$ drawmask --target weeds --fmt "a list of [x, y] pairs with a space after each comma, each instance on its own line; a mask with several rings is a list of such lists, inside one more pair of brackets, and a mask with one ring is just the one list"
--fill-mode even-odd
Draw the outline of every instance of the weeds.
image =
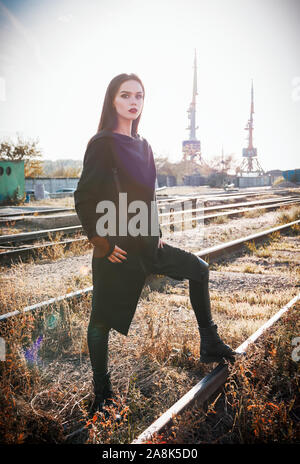
[[244, 213], [244, 217], [247, 218], [252, 218], [259, 217], [266, 213], [268, 211], [264, 208], [261, 208], [257, 209], [250, 209], [249, 211], [245, 211]]
[[[128, 338], [111, 330], [109, 342], [109, 366], [117, 399], [115, 407], [111, 407], [111, 413], [118, 412], [124, 420], [118, 425], [97, 415], [88, 419], [88, 410], [91, 399], [91, 373], [86, 336], [91, 304], [91, 294], [72, 304], [63, 303], [47, 310], [25, 313], [0, 325], [0, 331], [7, 344], [7, 357], [5, 362], [1, 362], [0, 441], [4, 443], [64, 443], [66, 435], [83, 425], [85, 430], [77, 437], [73, 437], [71, 442], [102, 443], [128, 443], [210, 371], [212, 367], [199, 364], [200, 340], [195, 317], [189, 303], [187, 282], [182, 286], [150, 283], [145, 286]], [[269, 420], [276, 419], [280, 425], [274, 436], [280, 438], [285, 433], [289, 440], [294, 440], [294, 423], [284, 421], [284, 406], [280, 402], [280, 395], [274, 398], [273, 390], [278, 392], [278, 384], [285, 385], [280, 390], [285, 398], [291, 398], [291, 417], [298, 414], [296, 400], [293, 404], [293, 382], [296, 377], [294, 367], [287, 368], [285, 363], [278, 363], [289, 346], [273, 341], [262, 355], [254, 353], [250, 361], [255, 364], [243, 364], [245, 371], [235, 370], [226, 387], [226, 399], [218, 394], [211, 406], [188, 413], [185, 431], [173, 428], [172, 440], [186, 440], [190, 443], [205, 441], [239, 442], [255, 440], [271, 440], [272, 432]], [[294, 292], [293, 288], [278, 289], [276, 294], [258, 286], [254, 290], [244, 289], [237, 291], [220, 287], [211, 292], [214, 318], [218, 324], [221, 337], [235, 348], [278, 309]], [[40, 271], [45, 280], [34, 282], [29, 269], [23, 263], [12, 268], [13, 274], [1, 274], [0, 294], [3, 312], [19, 309], [30, 302], [40, 301], [47, 292], [52, 296], [91, 284], [91, 277], [87, 269], [59, 282], [54, 274], [49, 278], [41, 266]], [[268, 387], [264, 389], [258, 375], [253, 384], [253, 373], [256, 368]], [[255, 384], [267, 397], [264, 402], [254, 390]], [[161, 443], [170, 441], [160, 434], [154, 439]], [[277, 235], [277, 243], [283, 244], [283, 237]], [[256, 423], [256, 419], [261, 417], [267, 421]], [[206, 431], [204, 437], [199, 435], [198, 430]], [[55, 259], [61, 256], [58, 249]], [[236, 386], [234, 391], [229, 385]], [[275, 243], [276, 236], [270, 245]]]
[[298, 302], [282, 319], [266, 332], [256, 344], [250, 346], [247, 357], [240, 362], [236, 362], [230, 369], [229, 376], [221, 393], [217, 392], [209, 404], [198, 407], [189, 411], [178, 417], [172, 428], [166, 433], [160, 435], [159, 439], [154, 437], [153, 443], [185, 444], [190, 443], [216, 443], [220, 444], [231, 443], [237, 444], [274, 443], [298, 443], [299, 437], [299, 363], [292, 360], [291, 355], [292, 347], [291, 342], [300, 329], [300, 324], [297, 312], [300, 307]]
[[228, 223], [229, 219], [230, 218], [226, 215], [222, 215], [218, 216], [211, 221], [211, 223], [218, 224], [223, 224]]
[[296, 206], [288, 207], [282, 207], [282, 209], [280, 209], [280, 213], [278, 217], [279, 224], [283, 224], [295, 221], [300, 219], [300, 207], [295, 205]]

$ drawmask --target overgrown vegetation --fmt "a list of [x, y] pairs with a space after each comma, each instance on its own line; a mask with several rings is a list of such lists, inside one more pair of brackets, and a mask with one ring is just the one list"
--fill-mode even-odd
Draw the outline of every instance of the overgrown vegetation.
[[299, 301], [286, 315], [263, 335], [255, 345], [250, 346], [246, 358], [241, 362], [236, 362], [231, 368], [225, 386], [215, 394], [213, 399], [207, 404], [196, 407], [179, 417], [175, 419], [175, 425], [166, 433], [161, 433], [153, 439], [153, 443], [183, 444], [188, 443], [240, 444], [273, 443], [280, 443], [293, 444], [299, 443], [300, 421], [299, 380], [299, 371], [300, 361], [292, 342], [299, 333], [300, 329], [300, 322], [297, 312], [300, 308]]
[[[6, 341], [6, 361], [0, 363], [0, 443], [64, 443], [68, 434], [83, 426], [82, 432], [69, 438], [67, 442], [104, 443], [129, 443], [161, 414], [210, 371], [212, 366], [199, 363], [199, 338], [196, 321], [188, 298], [188, 282], [177, 284], [173, 281], [163, 285], [159, 281], [154, 291], [146, 284], [128, 338], [111, 330], [109, 344], [109, 363], [113, 386], [117, 395], [116, 407], [110, 409], [123, 415], [119, 425], [96, 415], [92, 418], [88, 418], [88, 409], [92, 399], [91, 372], [86, 337], [87, 326], [91, 307], [91, 294], [72, 302], [64, 302], [52, 308], [22, 314], [0, 323], [0, 336]], [[186, 428], [173, 429], [169, 438], [178, 443], [214, 442], [235, 443], [280, 440], [295, 441], [295, 422], [292, 415], [299, 417], [296, 401], [289, 411], [286, 403], [293, 403], [296, 375], [285, 354], [291, 352], [290, 339], [284, 340], [284, 331], [276, 343], [258, 345], [246, 360], [233, 366], [226, 387], [226, 398], [218, 393], [214, 401], [201, 410], [190, 412], [186, 419]], [[272, 285], [260, 283], [250, 288], [239, 284], [240, 274], [232, 289], [226, 279], [210, 292], [214, 319], [225, 342], [236, 348], [294, 296], [297, 290], [292, 283], [275, 287], [276, 275]], [[45, 292], [49, 292], [48, 298], [91, 285], [91, 274], [85, 271], [63, 279], [61, 292], [54, 275], [49, 278], [45, 275], [46, 286], [31, 278], [25, 264], [15, 266], [15, 279], [1, 272], [0, 296], [4, 313], [45, 299]], [[297, 275], [297, 262], [293, 259], [297, 249], [296, 236], [276, 234], [262, 247], [263, 256], [256, 256], [259, 246], [228, 265], [219, 265], [218, 270], [224, 273], [236, 265], [240, 273], [249, 264], [248, 260], [254, 258], [251, 276], [261, 269], [274, 273], [276, 269], [285, 277]], [[55, 255], [42, 259], [41, 263], [62, 257], [57, 249]], [[291, 337], [293, 328], [299, 332], [298, 322], [291, 320]], [[267, 422], [258, 423], [256, 432], [256, 418], [264, 418]], [[279, 256], [285, 261], [278, 266]], [[260, 268], [254, 267], [257, 260]], [[281, 392], [285, 395], [281, 403]]]

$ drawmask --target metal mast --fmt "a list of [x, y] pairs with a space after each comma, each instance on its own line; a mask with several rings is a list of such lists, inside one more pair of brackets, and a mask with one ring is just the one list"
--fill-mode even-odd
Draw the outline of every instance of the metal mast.
[[198, 95], [197, 90], [197, 62], [196, 51], [195, 49], [194, 66], [193, 86], [193, 90], [192, 101], [189, 108], [187, 112], [188, 112], [189, 116], [188, 117], [190, 120], [190, 124], [188, 128], [190, 130], [190, 134], [189, 139], [192, 140], [197, 140], [196, 137], [196, 130], [198, 127], [196, 128], [196, 96]]
[[246, 158], [243, 160], [239, 169], [241, 177], [243, 174], [250, 175], [263, 175], [264, 172], [257, 159], [257, 149], [253, 147], [253, 132], [254, 128], [253, 125], [254, 103], [253, 81], [252, 79], [251, 94], [250, 119], [247, 124], [245, 130], [249, 131], [248, 140], [248, 147], [243, 149], [243, 154], [242, 156]]
[[201, 161], [201, 146], [199, 141], [196, 136], [196, 130], [198, 129], [198, 125], [196, 128], [196, 96], [198, 95], [197, 90], [197, 61], [196, 50], [195, 48], [194, 65], [193, 86], [192, 101], [187, 111], [190, 122], [188, 127], [185, 129], [189, 130], [189, 139], [183, 141], [182, 145], [183, 153], [183, 158], [186, 162], [186, 160], [196, 160]]

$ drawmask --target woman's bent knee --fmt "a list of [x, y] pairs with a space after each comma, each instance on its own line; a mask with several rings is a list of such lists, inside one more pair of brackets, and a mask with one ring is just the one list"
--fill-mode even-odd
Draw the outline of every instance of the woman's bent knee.
[[199, 264], [200, 273], [201, 273], [203, 277], [208, 277], [209, 273], [209, 264], [201, 258], [197, 256]]

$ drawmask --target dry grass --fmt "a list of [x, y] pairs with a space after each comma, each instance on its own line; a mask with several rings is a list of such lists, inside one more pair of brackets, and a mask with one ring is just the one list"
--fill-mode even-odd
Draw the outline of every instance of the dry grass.
[[279, 230], [273, 233], [260, 244], [256, 244], [252, 241], [246, 243], [247, 253], [231, 262], [226, 264], [213, 264], [211, 269], [218, 270], [222, 269], [225, 271], [250, 273], [259, 274], [267, 274], [272, 273], [274, 276], [283, 274], [297, 280], [299, 276], [299, 261], [300, 257], [298, 241], [291, 237], [299, 237], [299, 231], [296, 227], [291, 230], [281, 235]]
[[[64, 303], [51, 309], [33, 313], [27, 313], [1, 324], [0, 329], [7, 346], [7, 357], [5, 362], [0, 362], [1, 377], [0, 434], [2, 443], [62, 443], [66, 434], [86, 423], [85, 431], [69, 441], [92, 443], [128, 443], [210, 371], [211, 367], [199, 363], [199, 336], [195, 317], [189, 302], [188, 282], [177, 283], [168, 280], [166, 286], [158, 282], [155, 290], [145, 287], [127, 338], [112, 330], [109, 343], [109, 364], [114, 388], [117, 394], [117, 411], [122, 414], [123, 420], [119, 425], [98, 418], [88, 419], [87, 413], [91, 398], [91, 372], [86, 339], [86, 333], [91, 305], [91, 294], [76, 302]], [[278, 287], [276, 292], [262, 284], [250, 290], [245, 288], [232, 289], [234, 282], [227, 288], [220, 287], [210, 291], [214, 319], [218, 325], [221, 337], [229, 344], [235, 348], [247, 338], [296, 294], [297, 290], [291, 285]], [[36, 283], [30, 274], [30, 267], [22, 263], [14, 266], [13, 280], [6, 274], [1, 275], [1, 297], [5, 311], [20, 308], [28, 304], [91, 285], [91, 275], [86, 271], [61, 278], [59, 273], [43, 275], [43, 266], [48, 258], [50, 266], [52, 257], [44, 257], [39, 263], [35, 260], [35, 268], [40, 267], [42, 278]], [[268, 257], [255, 256], [258, 246], [230, 264], [219, 265], [218, 270], [224, 273], [235, 268], [244, 273], [243, 268], [251, 263], [259, 269], [276, 274], [274, 265], [279, 253], [287, 253], [289, 265], [284, 268], [287, 279], [295, 275], [297, 266], [292, 258], [297, 248], [297, 235], [283, 236], [276, 235], [263, 248]], [[239, 426], [242, 438], [246, 433], [243, 428], [244, 415], [236, 416], [238, 411], [246, 412], [242, 395], [236, 397], [236, 403], [233, 442], [239, 442], [238, 434]], [[243, 392], [245, 378], [241, 376], [233, 379]], [[64, 265], [59, 249], [55, 256], [57, 266]], [[187, 433], [191, 434], [192, 422], [187, 422]], [[214, 440], [211, 435], [206, 440]], [[206, 417], [202, 414], [200, 422]], [[253, 266], [251, 276], [255, 270]]]
[[152, 443], [184, 444], [193, 443], [235, 444], [276, 443], [294, 444], [299, 443], [299, 413], [300, 409], [299, 396], [299, 361], [292, 360], [292, 340], [299, 334], [300, 324], [297, 312], [300, 308], [299, 302], [287, 314], [262, 336], [256, 344], [250, 346], [246, 359], [232, 366], [225, 386], [215, 394], [210, 403], [192, 409], [176, 418], [174, 426], [167, 433], [162, 433], [153, 439]]
[[[91, 376], [86, 339], [86, 332], [91, 301], [90, 295], [76, 304], [63, 304], [55, 309], [33, 314], [25, 314], [8, 322], [2, 332], [9, 349], [7, 361], [1, 364], [2, 418], [0, 425], [1, 441], [7, 443], [23, 443], [63, 442], [66, 434], [78, 427], [78, 423], [88, 424], [85, 434], [73, 437], [73, 442], [83, 440], [87, 443], [128, 443], [160, 415], [162, 411], [169, 407], [211, 369], [211, 366], [201, 365], [197, 360], [199, 356], [199, 337], [195, 317], [189, 303], [187, 282], [174, 287], [168, 284], [164, 290], [165, 294], [145, 288], [127, 338], [112, 330], [110, 337], [110, 349], [109, 362], [114, 387], [118, 395], [117, 409], [123, 416], [123, 422], [117, 426], [109, 421], [103, 422], [95, 416], [94, 421], [88, 420], [87, 412], [91, 397]], [[226, 342], [236, 347], [278, 310], [279, 300], [282, 305], [294, 296], [295, 290], [291, 288], [276, 295], [262, 290], [231, 292], [225, 296], [224, 292], [210, 291], [215, 320], [218, 325], [220, 334]]]
[[250, 218], [259, 217], [264, 214], [269, 210], [263, 208], [262, 209], [258, 209], [246, 211], [243, 213], [245, 218]]
[[300, 219], [300, 207], [296, 205], [295, 205], [291, 207], [282, 207], [281, 209], [281, 213], [278, 218], [279, 223], [283, 223], [281, 224], [292, 222]]
[[230, 220], [230, 219], [227, 215], [224, 215], [220, 216], [215, 217], [217, 218], [211, 219], [209, 221], [210, 223], [219, 224], [225, 224], [229, 222]]
[[[9, 269], [5, 266], [0, 266], [0, 298], [1, 304], [0, 313], [3, 314], [14, 310], [18, 310], [26, 306], [51, 298], [84, 288], [92, 285], [90, 268], [84, 265], [74, 269], [74, 273], [62, 276], [60, 272], [56, 274], [55, 271], [49, 275], [49, 271], [47, 265], [54, 267], [56, 262], [58, 267], [63, 267], [63, 263], [64, 259], [79, 256], [91, 250], [92, 246], [88, 241], [72, 242], [67, 249], [63, 244], [58, 244], [38, 251], [25, 262], [22, 261], [11, 264]], [[62, 237], [56, 233], [50, 240], [57, 241]], [[33, 270], [39, 268], [39, 273], [38, 278]]]

